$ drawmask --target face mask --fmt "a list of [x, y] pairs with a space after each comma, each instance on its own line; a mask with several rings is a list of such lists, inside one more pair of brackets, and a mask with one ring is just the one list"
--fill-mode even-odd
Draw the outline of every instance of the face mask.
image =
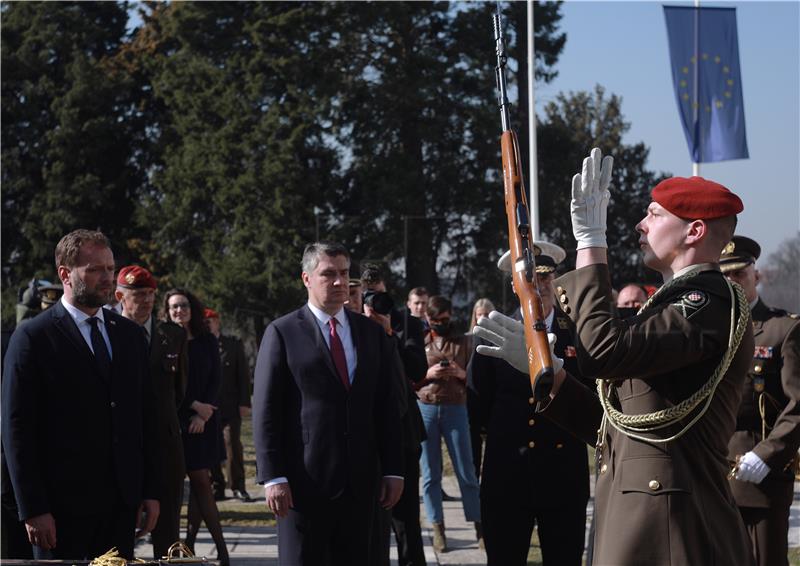
[[451, 322], [441, 324], [431, 324], [431, 329], [438, 335], [443, 337], [448, 335], [451, 330]]
[[619, 307], [617, 308], [619, 315], [619, 317], [623, 319], [629, 318], [635, 316], [638, 312], [639, 309], [636, 307]]

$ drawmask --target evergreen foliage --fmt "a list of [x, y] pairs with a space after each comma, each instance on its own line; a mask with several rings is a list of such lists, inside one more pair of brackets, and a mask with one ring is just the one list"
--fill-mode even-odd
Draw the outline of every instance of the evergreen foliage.
[[[111, 237], [118, 263], [140, 263], [152, 269], [163, 289], [181, 284], [197, 292], [207, 303], [254, 330], [305, 301], [298, 262], [304, 245], [318, 237], [340, 240], [351, 248], [356, 264], [367, 259], [384, 263], [399, 299], [411, 286], [421, 285], [469, 301], [482, 294], [497, 298], [503, 280], [492, 264], [507, 246], [499, 153], [500, 123], [495, 91], [491, 3], [406, 2], [148, 2], [136, 5], [142, 25], [127, 32], [129, 4], [108, 2], [2, 3], [2, 196], [3, 320], [12, 319], [16, 288], [35, 275], [54, 279], [52, 253], [59, 236], [77, 227], [100, 228]], [[612, 251], [612, 266], [625, 278], [642, 279], [628, 214], [640, 215], [656, 176], [644, 168], [648, 148], [620, 144], [625, 125], [617, 96], [606, 97], [599, 86], [594, 93], [565, 94], [548, 107], [538, 140], [544, 233], [553, 241], [572, 248], [568, 200], [570, 178], [593, 143], [616, 156], [615, 186], [625, 188], [613, 200], [609, 240], [626, 251]], [[559, 32], [560, 10], [558, 3], [535, 3], [536, 80], [551, 81], [567, 36]], [[524, 3], [505, 4], [512, 87], [526, 101], [526, 42]], [[511, 123], [520, 130], [527, 122], [526, 111], [515, 104]], [[522, 154], [527, 155], [526, 136], [521, 134]]]

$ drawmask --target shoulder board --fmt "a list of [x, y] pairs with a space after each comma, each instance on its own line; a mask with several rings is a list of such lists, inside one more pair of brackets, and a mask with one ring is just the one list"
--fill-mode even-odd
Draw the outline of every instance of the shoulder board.
[[695, 289], [690, 291], [685, 292], [669, 305], [678, 310], [686, 319], [690, 319], [708, 305], [710, 301], [709, 295], [705, 292], [700, 290]]

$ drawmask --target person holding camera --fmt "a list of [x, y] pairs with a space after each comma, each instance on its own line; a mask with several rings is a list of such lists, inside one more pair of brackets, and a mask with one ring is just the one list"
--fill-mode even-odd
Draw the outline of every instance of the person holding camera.
[[418, 387], [419, 406], [428, 438], [422, 444], [423, 499], [427, 517], [432, 524], [434, 549], [439, 553], [447, 550], [442, 504], [441, 478], [442, 468], [441, 439], [444, 438], [459, 483], [466, 520], [475, 523], [476, 535], [479, 545], [483, 545], [480, 513], [479, 488], [473, 464], [467, 409], [466, 369], [471, 351], [471, 339], [467, 336], [454, 332], [451, 321], [452, 303], [444, 296], [432, 296], [429, 301], [427, 313], [431, 331], [425, 341], [428, 369], [425, 377]]
[[379, 268], [373, 264], [366, 264], [360, 278], [363, 286], [363, 309], [365, 315], [380, 324], [395, 343], [403, 378], [397, 385], [395, 394], [402, 419], [405, 487], [400, 499], [388, 514], [381, 509], [377, 510], [376, 523], [373, 532], [371, 564], [375, 566], [387, 566], [390, 562], [390, 529], [394, 531], [397, 544], [399, 566], [426, 566], [420, 523], [419, 488], [419, 461], [421, 453], [421, 443], [425, 436], [425, 428], [416, 402], [418, 398], [410, 385], [424, 380], [427, 369], [427, 361], [424, 348], [424, 332], [422, 323], [406, 308], [396, 308], [393, 300], [387, 292], [385, 281]]

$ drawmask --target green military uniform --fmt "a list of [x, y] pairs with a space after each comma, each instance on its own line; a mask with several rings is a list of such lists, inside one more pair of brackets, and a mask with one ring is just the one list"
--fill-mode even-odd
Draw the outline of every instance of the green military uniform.
[[177, 409], [183, 399], [186, 387], [188, 367], [187, 341], [185, 332], [179, 325], [169, 322], [158, 322], [152, 319], [144, 325], [149, 334], [150, 348], [150, 366], [153, 385], [157, 401], [159, 463], [161, 468], [160, 513], [157, 524], [151, 534], [155, 558], [166, 555], [169, 546], [179, 540], [180, 512], [182, 501], [184, 477], [186, 473], [180, 425], [178, 420]]
[[[787, 564], [789, 515], [794, 493], [794, 465], [800, 445], [800, 317], [771, 307], [758, 297], [752, 306], [752, 312], [755, 346], [737, 418], [737, 429], [729, 443], [729, 458], [732, 462], [751, 450], [769, 466], [771, 472], [759, 483], [741, 481], [731, 478], [731, 487], [750, 535], [756, 560], [759, 565]], [[736, 271], [754, 263], [760, 252], [759, 246], [748, 238], [737, 236], [721, 255], [721, 267], [724, 272]]]
[[[595, 533], [591, 555], [594, 565], [731, 565], [752, 563], [747, 535], [726, 479], [728, 471], [727, 444], [734, 430], [743, 384], [753, 346], [752, 328], [747, 323], [747, 303], [735, 295], [715, 264], [702, 264], [677, 273], [671, 283], [662, 288], [639, 315], [621, 321], [611, 313], [611, 288], [608, 266], [596, 263], [557, 278], [557, 294], [563, 310], [576, 323], [578, 363], [585, 376], [599, 378], [612, 408], [626, 415], [639, 415], [671, 408], [705, 386], [724, 358], [731, 362], [708, 399], [676, 424], [637, 434], [650, 440], [639, 440], [617, 429], [618, 421], [601, 428], [604, 412], [595, 393], [569, 375], [550, 404], [540, 406], [540, 412], [591, 444], [599, 440], [595, 497]], [[664, 443], [652, 441], [677, 435], [695, 416], [700, 418], [680, 436]], [[732, 323], [740, 332], [730, 348]]]

